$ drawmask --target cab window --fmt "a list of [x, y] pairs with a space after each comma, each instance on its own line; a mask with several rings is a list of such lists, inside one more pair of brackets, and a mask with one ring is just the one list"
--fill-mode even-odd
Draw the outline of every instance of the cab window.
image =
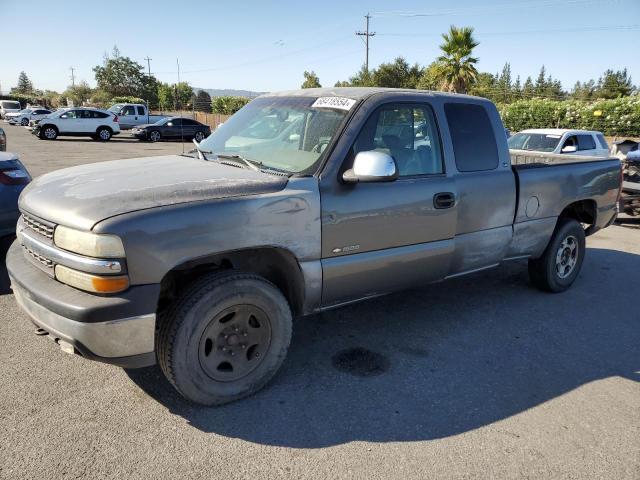
[[384, 106], [372, 114], [358, 136], [352, 149], [352, 159], [358, 153], [372, 150], [387, 153], [395, 159], [398, 168], [399, 176], [434, 175], [444, 173], [440, 142], [434, 116], [430, 107], [426, 105], [395, 104]]

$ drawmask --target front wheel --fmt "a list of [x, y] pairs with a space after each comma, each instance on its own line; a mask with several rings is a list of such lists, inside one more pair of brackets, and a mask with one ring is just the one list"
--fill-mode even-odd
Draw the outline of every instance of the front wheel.
[[29, 120], [26, 118], [21, 119], [21, 123], [20, 121], [21, 126], [28, 126], [29, 124]]
[[41, 129], [40, 136], [40, 138], [48, 140], [54, 140], [58, 137], [58, 132], [56, 128], [52, 126], [48, 125]]
[[229, 272], [207, 275], [187, 289], [166, 315], [161, 318], [156, 343], [158, 363], [171, 384], [187, 399], [203, 405], [220, 405], [255, 393], [269, 381], [280, 367], [286, 355], [291, 338], [292, 324], [291, 310], [284, 296], [273, 284], [261, 277], [253, 274]]
[[573, 283], [579, 274], [586, 252], [585, 232], [580, 223], [572, 219], [560, 219], [555, 231], [549, 243], [542, 256], [537, 259], [530, 259], [528, 267], [530, 279], [534, 285], [542, 290], [556, 293], [568, 289]]
[[197, 142], [200, 143], [205, 137], [204, 133], [201, 131], [199, 131], [195, 133], [195, 137], [194, 137]]

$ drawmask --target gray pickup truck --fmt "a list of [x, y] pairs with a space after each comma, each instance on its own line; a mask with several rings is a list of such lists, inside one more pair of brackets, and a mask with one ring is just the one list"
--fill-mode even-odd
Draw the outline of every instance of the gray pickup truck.
[[247, 396], [265, 385], [282, 364], [291, 341], [292, 319], [387, 293], [476, 272], [516, 259], [528, 259], [531, 283], [550, 292], [564, 291], [575, 281], [585, 257], [585, 237], [614, 222], [621, 179], [620, 160], [571, 157], [570, 163], [530, 162], [513, 166], [498, 111], [490, 101], [472, 96], [372, 88], [337, 88], [292, 91], [265, 95], [250, 102], [188, 155], [110, 161], [56, 171], [35, 179], [21, 194], [17, 239], [7, 254], [7, 265], [16, 299], [37, 325], [38, 333], [51, 336], [66, 352], [125, 367], [159, 365], [171, 383], [186, 399], [211, 406]]

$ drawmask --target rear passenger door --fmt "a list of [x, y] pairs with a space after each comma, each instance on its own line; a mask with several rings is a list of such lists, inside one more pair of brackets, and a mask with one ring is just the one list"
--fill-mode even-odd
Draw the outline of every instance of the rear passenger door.
[[374, 110], [364, 122], [344, 159], [340, 159], [341, 171], [351, 168], [356, 154], [368, 151], [381, 151], [389, 154], [395, 159], [400, 177], [393, 182], [345, 184], [332, 176], [321, 179], [322, 235], [323, 305], [329, 306], [443, 279], [448, 270], [456, 222], [456, 190], [452, 172], [445, 172], [443, 149], [434, 111], [428, 103], [394, 103], [383, 104]]
[[497, 111], [491, 103], [445, 102], [444, 110], [457, 171], [455, 175], [455, 188], [458, 193], [455, 245], [449, 276], [454, 276], [496, 265], [503, 259], [511, 242], [516, 204], [516, 190], [515, 177], [511, 167], [503, 128]]

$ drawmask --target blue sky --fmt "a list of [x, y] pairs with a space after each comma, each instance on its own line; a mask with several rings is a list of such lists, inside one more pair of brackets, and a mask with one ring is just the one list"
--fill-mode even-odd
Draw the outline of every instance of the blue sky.
[[26, 71], [36, 88], [63, 91], [70, 82], [70, 66], [75, 68], [76, 79], [95, 84], [92, 69], [115, 44], [126, 55], [146, 66], [145, 56], [151, 57], [151, 71], [162, 81], [177, 82], [176, 57], [180, 60], [182, 79], [194, 86], [210, 88], [232, 88], [266, 91], [299, 88], [304, 70], [315, 70], [324, 86], [331, 86], [338, 80], [345, 80], [364, 63], [364, 44], [353, 32], [364, 28], [364, 14], [372, 13], [371, 29], [378, 34], [371, 40], [370, 67], [402, 55], [411, 63], [429, 64], [439, 53], [440, 35], [451, 25], [474, 27], [480, 45], [476, 51], [481, 71], [497, 72], [509, 60], [514, 75], [535, 77], [542, 65], [567, 88], [571, 88], [576, 80], [597, 79], [605, 69], [627, 67], [636, 85], [640, 83], [640, 0], [536, 0], [384, 1], [354, 2], [330, 0], [311, 2], [220, 1], [216, 2], [134, 1], [111, 0], [100, 8], [95, 1], [60, 1], [52, 8], [52, 2], [0, 0], [3, 45], [0, 64], [0, 85], [4, 93], [15, 85], [20, 70]]

